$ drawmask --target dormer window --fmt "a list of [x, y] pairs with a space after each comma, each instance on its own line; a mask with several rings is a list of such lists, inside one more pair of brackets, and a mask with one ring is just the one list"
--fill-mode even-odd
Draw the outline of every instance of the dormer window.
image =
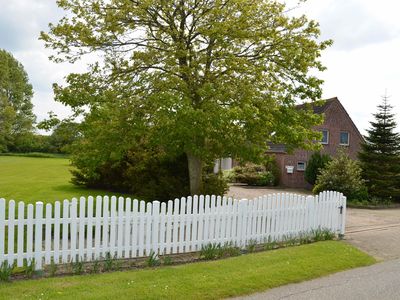
[[321, 144], [327, 145], [329, 142], [329, 131], [327, 130], [323, 130], [321, 131], [323, 136], [322, 137]]
[[340, 134], [340, 145], [345, 146], [349, 146], [349, 132], [343, 131], [341, 131]]

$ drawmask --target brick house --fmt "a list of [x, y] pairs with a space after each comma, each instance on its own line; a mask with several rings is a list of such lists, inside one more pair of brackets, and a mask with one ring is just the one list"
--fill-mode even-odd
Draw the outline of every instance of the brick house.
[[[326, 100], [323, 106], [314, 107], [314, 112], [318, 114], [324, 114], [324, 123], [313, 128], [322, 132], [323, 136], [321, 153], [325, 153], [333, 156], [336, 154], [339, 147], [344, 147], [348, 152], [349, 156], [353, 159], [357, 159], [357, 154], [360, 149], [360, 145], [364, 140], [362, 136], [352, 120], [337, 97]], [[270, 145], [270, 149], [268, 152], [274, 154], [281, 172], [280, 185], [295, 188], [310, 188], [311, 186], [305, 181], [304, 172], [308, 161], [313, 152], [299, 149], [290, 154], [286, 152], [285, 145]]]

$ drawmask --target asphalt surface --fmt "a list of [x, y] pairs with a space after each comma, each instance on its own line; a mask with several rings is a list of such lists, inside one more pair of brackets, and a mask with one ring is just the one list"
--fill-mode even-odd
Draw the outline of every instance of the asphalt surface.
[[350, 300], [372, 300], [400, 299], [400, 260], [394, 260], [376, 264], [371, 266], [338, 273], [325, 277], [297, 284], [292, 284], [273, 289], [263, 293], [254, 294], [249, 296], [235, 299], [261, 300], [262, 299], [270, 300], [274, 299], [309, 300], [329, 300], [333, 299]]

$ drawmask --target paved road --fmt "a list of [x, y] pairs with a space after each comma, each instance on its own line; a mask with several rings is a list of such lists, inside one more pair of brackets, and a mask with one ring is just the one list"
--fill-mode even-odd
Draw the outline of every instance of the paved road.
[[[297, 284], [288, 285], [238, 299], [294, 299], [298, 300], [305, 299], [341, 299], [345, 300], [360, 299], [400, 299], [400, 209], [375, 210], [359, 209], [347, 209], [346, 222], [346, 234], [345, 239], [350, 243], [380, 260], [385, 262], [368, 267], [350, 270], [310, 281]], [[286, 192], [303, 192], [294, 190], [264, 189], [251, 189], [234, 185], [230, 190], [230, 195], [251, 198], [267, 193]]]
[[255, 294], [245, 297], [235, 299], [262, 300], [286, 299], [297, 300], [329, 300], [333, 299], [350, 300], [370, 300], [380, 299], [378, 300], [400, 299], [400, 260], [394, 260], [381, 263], [368, 267], [355, 269], [348, 271], [338, 273], [325, 277], [297, 284], [292, 284], [273, 289], [267, 292]]

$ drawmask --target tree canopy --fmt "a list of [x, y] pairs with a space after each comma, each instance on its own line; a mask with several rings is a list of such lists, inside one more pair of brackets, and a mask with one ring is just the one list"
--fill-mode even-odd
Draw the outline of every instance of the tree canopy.
[[[206, 163], [220, 157], [231, 156], [255, 161], [266, 152], [267, 141], [287, 144], [289, 148], [301, 147], [306, 148], [314, 147], [321, 134], [310, 129], [321, 122], [321, 117], [313, 114], [312, 110], [299, 110], [295, 107], [298, 101], [315, 101], [321, 98], [321, 80], [310, 74], [311, 70], [323, 71], [324, 67], [319, 60], [320, 54], [332, 41], [319, 41], [320, 32], [317, 22], [308, 20], [305, 16], [289, 17], [285, 5], [276, 1], [226, 0], [58, 0], [58, 5], [69, 13], [56, 24], [50, 24], [50, 32], [40, 34], [46, 45], [57, 52], [52, 58], [55, 62], [66, 61], [74, 62], [86, 54], [95, 54], [102, 59], [91, 66], [87, 73], [68, 75], [68, 86], [55, 86], [57, 100], [72, 107], [77, 115], [82, 114], [89, 120], [102, 115], [106, 120], [118, 114], [118, 126], [124, 127], [125, 136], [107, 137], [112, 140], [129, 137], [132, 142], [146, 135], [146, 140], [171, 155], [185, 154], [188, 160], [191, 193], [201, 193], [203, 168]], [[126, 147], [122, 146], [114, 150], [122, 153]]]
[[370, 122], [371, 128], [366, 132], [369, 133], [365, 137], [366, 143], [362, 145], [362, 150], [359, 154], [359, 158], [363, 169], [363, 173], [370, 195], [380, 198], [391, 198], [400, 199], [400, 135], [395, 131], [397, 126], [394, 115], [392, 112], [392, 107], [388, 102], [388, 98], [384, 95], [382, 103], [378, 107], [378, 112], [373, 115], [375, 120]]
[[33, 96], [33, 90], [32, 86], [29, 82], [28, 76], [23, 67], [10, 53], [4, 50], [0, 49], [0, 152], [7, 151], [21, 151], [28, 144], [33, 130], [33, 125], [35, 118], [32, 110], [33, 106], [31, 100]]

